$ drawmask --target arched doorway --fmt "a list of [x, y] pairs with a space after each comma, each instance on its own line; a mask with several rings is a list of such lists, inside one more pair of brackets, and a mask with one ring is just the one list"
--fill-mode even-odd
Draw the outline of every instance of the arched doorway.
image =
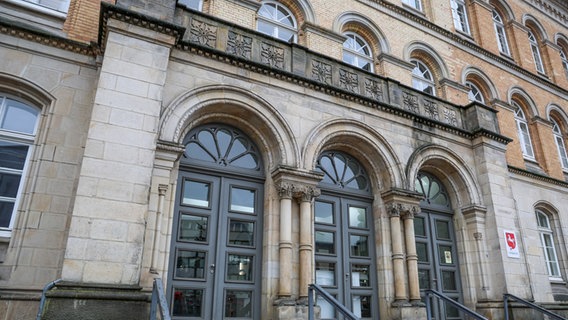
[[184, 140], [185, 151], [181, 159], [174, 216], [168, 284], [168, 293], [173, 319], [223, 319], [227, 318], [250, 319], [260, 319], [262, 247], [263, 190], [264, 176], [262, 162], [258, 149], [250, 139], [237, 129], [219, 124], [211, 124], [191, 130]]
[[[457, 254], [456, 237], [452, 219], [452, 210], [450, 200], [447, 192], [439, 180], [429, 173], [419, 172], [415, 184], [416, 191], [423, 194], [424, 198], [420, 203], [422, 213], [414, 217], [414, 224], [418, 262], [419, 284], [421, 290], [433, 289], [461, 303], [463, 299], [461, 292], [461, 284], [459, 272], [459, 263]], [[432, 319], [462, 319], [459, 310], [448, 304], [433, 299]]]
[[[324, 173], [324, 177], [319, 186], [323, 193], [315, 201], [314, 209], [315, 249], [315, 270], [316, 282], [362, 319], [378, 319], [377, 287], [375, 253], [374, 227], [372, 211], [372, 195], [368, 176], [359, 162], [347, 154], [337, 151], [326, 151], [318, 158], [316, 170]], [[337, 315], [331, 305], [318, 297], [317, 302], [321, 309], [321, 319], [336, 319]]]

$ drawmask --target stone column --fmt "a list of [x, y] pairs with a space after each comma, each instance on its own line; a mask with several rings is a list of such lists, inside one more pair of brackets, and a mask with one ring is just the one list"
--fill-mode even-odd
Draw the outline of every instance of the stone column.
[[407, 298], [404, 273], [404, 255], [403, 251], [400, 218], [400, 204], [393, 204], [388, 205], [388, 210], [390, 219], [392, 254], [392, 258], [394, 279], [395, 299], [395, 303], [407, 302]]
[[289, 184], [283, 183], [277, 186], [280, 198], [280, 230], [279, 253], [279, 268], [280, 272], [279, 283], [279, 297], [291, 297], [292, 267], [292, 233], [291, 229], [292, 219], [292, 198], [293, 186]]
[[313, 230], [312, 217], [312, 199], [320, 195], [320, 191], [314, 187], [310, 186], [304, 186], [302, 191], [298, 193], [300, 205], [300, 244], [299, 248], [300, 268], [300, 288], [299, 293], [300, 299], [308, 297], [308, 286], [314, 282], [313, 276], [314, 272], [313, 267], [313, 245], [312, 241], [313, 237], [312, 230]]
[[406, 256], [408, 279], [409, 295], [410, 303], [415, 304], [421, 303], [418, 273], [418, 263], [417, 265], [418, 258], [416, 248], [414, 226], [414, 215], [420, 212], [419, 206], [404, 206], [404, 212], [402, 216], [404, 223], [404, 227], [406, 250]]

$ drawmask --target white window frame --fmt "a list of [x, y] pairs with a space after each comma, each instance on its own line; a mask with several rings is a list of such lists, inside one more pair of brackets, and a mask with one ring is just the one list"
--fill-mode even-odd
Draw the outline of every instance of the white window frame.
[[[343, 61], [357, 67], [370, 72], [374, 71], [372, 50], [369, 44], [362, 37], [357, 34], [353, 32], [348, 32], [344, 33], [347, 38], [343, 45]], [[351, 61], [347, 58], [346, 53], [354, 59]], [[366, 64], [370, 67], [368, 69], [364, 68]]]
[[60, 16], [65, 17], [67, 13], [69, 8], [70, 0], [55, 0], [59, 4], [58, 6], [48, 5], [47, 6], [44, 0], [5, 0], [5, 1], [14, 3], [33, 10], [51, 15]]
[[534, 152], [530, 135], [528, 123], [526, 119], [525, 115], [521, 107], [517, 103], [513, 101], [512, 104], [514, 109], [515, 115], [515, 119], [517, 127], [517, 132], [522, 151], [524, 157], [534, 161], [535, 159]]
[[504, 24], [501, 16], [496, 10], [492, 10], [492, 14], [494, 25], [494, 29], [496, 34], [497, 42], [499, 49], [500, 52], [508, 56], [510, 56], [510, 52]]
[[177, 2], [182, 5], [186, 7], [194, 10], [201, 11], [203, 10], [202, 5], [203, 7], [203, 1], [201, 0], [178, 0]]
[[[412, 87], [418, 90], [432, 95], [436, 95], [436, 85], [434, 79], [433, 74], [429, 68], [422, 62], [415, 59], [411, 59], [410, 62], [414, 64], [415, 67], [412, 71]], [[427, 92], [427, 89], [431, 89], [432, 92]]]
[[537, 39], [532, 31], [528, 30], [528, 37], [532, 53], [533, 58], [535, 65], [537, 71], [544, 74], [545, 72], [541, 56]]
[[565, 75], [568, 80], [568, 57], [563, 47], [560, 47], [560, 55], [561, 61], [565, 74]]
[[[549, 278], [556, 280], [562, 280], [561, 272], [560, 267], [558, 256], [555, 246], [555, 239], [553, 231], [550, 224], [550, 220], [548, 215], [540, 210], [536, 210], [536, 215], [539, 234], [546, 264]], [[551, 245], [547, 245], [547, 239], [549, 244]]]
[[[27, 153], [21, 170], [19, 169], [0, 167], [0, 172], [15, 175], [20, 175], [20, 180], [16, 194], [16, 197], [4, 197], [0, 196], [0, 200], [4, 202], [12, 202], [14, 205], [9, 222], [7, 227], [0, 227], [0, 237], [10, 237], [16, 218], [20, 201], [22, 190], [26, 176], [27, 169], [32, 151], [39, 120], [40, 112], [39, 108], [19, 99], [0, 93], [0, 141], [7, 142], [13, 144], [29, 146], [28, 147]], [[8, 99], [15, 100], [28, 106], [29, 107], [36, 109], [37, 113], [32, 131], [28, 133], [13, 131], [3, 128], [3, 124], [5, 119]]]
[[402, 0], [402, 2], [408, 6], [413, 8], [419, 11], [422, 11], [422, 4], [421, 0]]
[[470, 31], [467, 12], [466, 5], [464, 0], [450, 0], [451, 9], [454, 23], [456, 30], [460, 31], [469, 35]]
[[550, 120], [553, 124], [553, 133], [557, 147], [558, 152], [561, 165], [563, 170], [566, 171], [568, 170], [568, 153], [567, 153], [565, 141], [564, 141], [560, 126], [558, 124], [554, 119], [550, 119]]
[[[291, 39], [286, 39], [279, 36], [279, 32], [281, 28], [293, 33], [293, 37], [292, 41], [297, 43], [297, 21], [290, 9], [283, 5], [275, 1], [264, 1], [261, 7], [258, 12], [258, 21], [261, 21], [272, 27], [272, 31], [269, 35], [284, 41], [288, 41]], [[265, 7], [274, 7], [275, 10], [283, 9], [287, 14], [283, 19], [278, 20], [273, 16], [269, 16], [265, 14], [265, 11], [269, 11]], [[283, 22], [288, 18], [293, 21], [291, 25]], [[259, 29], [258, 22], [257, 23], [257, 31], [265, 33]]]
[[485, 102], [484, 97], [480, 89], [473, 83], [469, 81], [466, 81], [465, 85], [470, 89], [468, 93], [468, 97], [470, 101], [474, 101], [479, 102], [484, 104]]

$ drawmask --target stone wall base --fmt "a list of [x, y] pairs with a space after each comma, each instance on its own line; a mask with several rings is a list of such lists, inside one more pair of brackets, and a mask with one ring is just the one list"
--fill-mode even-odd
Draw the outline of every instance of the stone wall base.
[[150, 293], [145, 293], [141, 291], [141, 287], [129, 286], [123, 286], [103, 285], [60, 282], [51, 290], [46, 295], [46, 302], [42, 316], [42, 320], [68, 319], [81, 320], [93, 320], [97, 319], [114, 320], [136, 320], [149, 318], [150, 300]]
[[[293, 304], [277, 303], [274, 308], [275, 308], [276, 319], [281, 320], [308, 320], [308, 306], [304, 304]], [[314, 319], [320, 319], [320, 309], [318, 306], [314, 306]]]
[[409, 319], [416, 320], [427, 320], [426, 314], [426, 310], [425, 306], [421, 305], [419, 306], [406, 304], [395, 306], [394, 304], [391, 308], [391, 314], [393, 320], [405, 320]]

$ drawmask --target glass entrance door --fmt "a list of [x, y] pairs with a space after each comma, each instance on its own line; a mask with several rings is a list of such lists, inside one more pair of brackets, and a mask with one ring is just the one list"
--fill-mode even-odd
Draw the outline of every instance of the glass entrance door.
[[168, 292], [173, 319], [259, 319], [260, 313], [261, 276], [262, 212], [263, 184], [220, 176], [187, 171], [181, 173], [178, 183], [177, 200], [172, 238]]

